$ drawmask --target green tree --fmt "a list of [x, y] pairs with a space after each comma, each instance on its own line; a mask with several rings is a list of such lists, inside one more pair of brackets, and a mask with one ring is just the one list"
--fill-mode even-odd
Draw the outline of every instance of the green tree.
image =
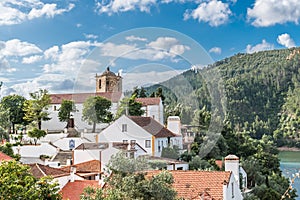
[[48, 111], [47, 110], [51, 102], [51, 100], [50, 95], [49, 95], [47, 90], [39, 89], [41, 90], [31, 93], [30, 94], [31, 100], [26, 100], [24, 103], [24, 108], [25, 114], [24, 119], [31, 122], [35, 123], [37, 125], [38, 129], [41, 129], [41, 124], [43, 119], [45, 121], [50, 120]]
[[152, 199], [163, 200], [172, 200], [176, 198], [176, 191], [172, 188], [173, 180], [173, 175], [166, 171], [163, 171], [157, 175], [149, 176], [148, 177], [146, 173], [142, 172], [149, 167], [147, 161], [143, 158], [127, 158], [124, 153], [119, 153], [114, 156], [110, 160], [108, 165], [110, 170], [113, 171], [112, 175], [105, 181], [108, 185], [107, 190], [89, 188], [85, 189], [83, 194], [81, 196], [81, 200], [125, 200], [135, 199], [144, 200]]
[[136, 95], [135, 94], [128, 98], [128, 97], [123, 98], [120, 103], [120, 107], [118, 109], [116, 116], [116, 118], [118, 118], [124, 114], [127, 114], [131, 116], [140, 116], [144, 114], [144, 110], [140, 109], [142, 108], [142, 103], [135, 101], [136, 97]]
[[100, 96], [92, 96], [85, 100], [85, 101], [83, 105], [82, 118], [83, 120], [88, 122], [89, 123], [93, 124], [93, 130], [91, 131], [95, 132], [97, 123], [108, 123], [112, 121], [112, 114], [109, 110], [111, 107], [111, 101], [110, 101], [107, 99]]
[[0, 145], [0, 151], [11, 157], [16, 159], [17, 160], [21, 159], [20, 158], [20, 155], [15, 155], [12, 148], [12, 144], [8, 142], [3, 145]]
[[27, 132], [29, 133], [27, 133], [29, 137], [34, 138], [34, 142], [36, 146], [37, 143], [37, 140], [41, 138], [42, 137], [46, 136], [47, 132], [46, 134], [46, 131], [42, 130], [39, 129], [35, 127], [34, 129], [33, 127], [33, 130]]
[[143, 98], [147, 97], [147, 95], [146, 91], [144, 87], [141, 87], [139, 94], [140, 99], [141, 98]]
[[180, 157], [179, 152], [178, 146], [174, 145], [173, 147], [164, 147], [162, 150], [161, 157], [166, 158], [174, 159], [178, 159]]
[[199, 156], [195, 156], [189, 163], [189, 169], [192, 170], [209, 169], [213, 169], [213, 168], [209, 162], [205, 160], [202, 160]]
[[10, 95], [2, 98], [1, 103], [1, 109], [3, 113], [4, 111], [4, 115], [8, 115], [4, 118], [1, 119], [3, 120], [7, 119], [9, 124], [11, 124], [11, 127], [14, 134], [15, 132], [15, 125], [17, 124], [21, 124], [26, 125], [26, 120], [23, 119], [25, 115], [25, 113], [23, 110], [24, 106], [24, 102], [27, 100], [25, 98], [19, 95]]
[[11, 161], [7, 162], [2, 162], [0, 166], [0, 200], [13, 199], [33, 199], [55, 200], [62, 199], [58, 192], [59, 190], [58, 183], [53, 183], [52, 179], [46, 177], [39, 179], [35, 178], [30, 172], [29, 167], [18, 163], [15, 161]]
[[63, 100], [59, 109], [58, 116], [59, 120], [62, 122], [67, 122], [69, 121], [71, 117], [71, 113], [74, 112], [76, 112], [76, 107], [74, 101], [68, 100]]

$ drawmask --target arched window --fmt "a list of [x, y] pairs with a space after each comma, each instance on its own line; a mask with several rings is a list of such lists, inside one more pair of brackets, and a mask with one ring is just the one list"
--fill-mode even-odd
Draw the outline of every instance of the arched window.
[[101, 89], [101, 78], [99, 81], [99, 89]]

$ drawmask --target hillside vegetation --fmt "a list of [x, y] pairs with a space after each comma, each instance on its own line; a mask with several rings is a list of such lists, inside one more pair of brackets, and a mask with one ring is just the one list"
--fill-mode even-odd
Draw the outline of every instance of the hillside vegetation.
[[[212, 65], [200, 70], [189, 70], [180, 75], [160, 84], [146, 88], [148, 95], [152, 93], [159, 87], [163, 87], [163, 94], [165, 98], [166, 115], [176, 114], [180, 115], [184, 124], [196, 124], [195, 119], [195, 112], [204, 108], [209, 111], [213, 110], [211, 102], [214, 95], [210, 94], [206, 81], [216, 82], [219, 88], [224, 87], [225, 95], [220, 97], [226, 109], [225, 115], [232, 129], [247, 132], [252, 138], [261, 139], [264, 134], [273, 136], [278, 146], [286, 145], [300, 147], [299, 134], [300, 129], [299, 125], [300, 121], [300, 70], [300, 50], [296, 48], [277, 50], [259, 52], [251, 54], [239, 54], [217, 62]], [[214, 71], [219, 73], [222, 79], [222, 82], [218, 76], [210, 76], [209, 79], [205, 77], [207, 73], [215, 74]], [[195, 103], [190, 101], [197, 101]]]

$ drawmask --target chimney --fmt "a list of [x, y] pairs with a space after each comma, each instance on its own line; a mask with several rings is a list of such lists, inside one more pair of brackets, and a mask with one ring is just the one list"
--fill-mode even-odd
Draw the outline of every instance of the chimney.
[[176, 134], [182, 135], [181, 134], [181, 122], [179, 116], [169, 116], [167, 120], [167, 129]]
[[76, 167], [75, 166], [71, 166], [70, 169], [70, 182], [74, 182], [75, 180]]
[[238, 185], [239, 186], [240, 186], [239, 179], [239, 158], [237, 156], [233, 155], [229, 155], [225, 157], [225, 171], [231, 171], [234, 176], [235, 179]]

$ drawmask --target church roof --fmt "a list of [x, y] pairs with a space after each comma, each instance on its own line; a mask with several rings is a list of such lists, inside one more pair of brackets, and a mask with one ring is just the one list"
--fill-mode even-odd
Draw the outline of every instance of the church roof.
[[114, 102], [118, 102], [120, 99], [122, 95], [122, 93], [120, 92], [101, 92], [99, 93], [84, 93], [66, 94], [50, 94], [51, 102], [51, 104], [61, 104], [62, 102], [62, 100], [71, 100], [75, 102], [73, 103], [84, 103], [84, 101], [88, 98], [92, 96], [100, 96], [110, 100], [110, 101]]
[[[105, 71], [99, 76], [115, 76], [117, 75], [113, 72], [109, 70], [111, 69], [108, 67], [107, 67], [106, 71]], [[96, 76], [97, 76], [97, 75], [96, 74]]]
[[161, 101], [161, 98], [159, 97], [150, 97], [148, 98], [136, 98], [135, 100], [138, 102], [142, 103], [142, 106], [155, 105], [159, 105]]

